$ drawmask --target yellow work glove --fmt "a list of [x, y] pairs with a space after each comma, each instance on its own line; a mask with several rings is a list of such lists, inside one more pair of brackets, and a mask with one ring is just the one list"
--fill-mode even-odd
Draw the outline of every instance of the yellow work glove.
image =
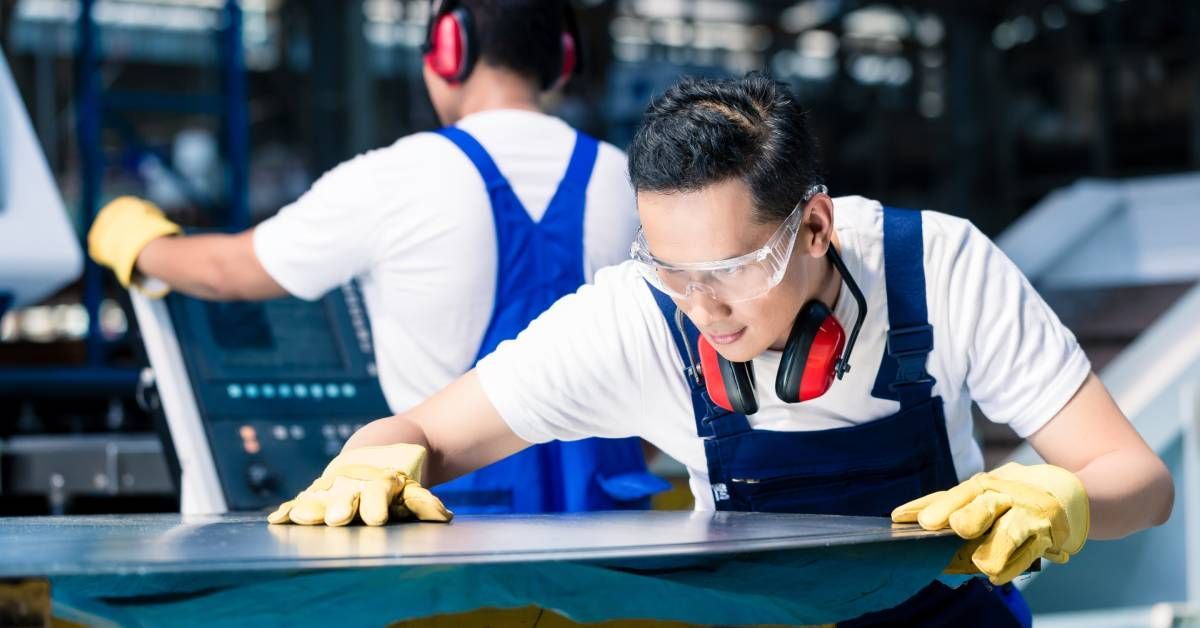
[[1062, 564], [1081, 549], [1088, 535], [1090, 522], [1089, 502], [1082, 482], [1072, 473], [1062, 468], [1047, 464], [1028, 466], [1010, 463], [990, 472], [980, 473], [951, 489], [930, 494], [897, 507], [892, 513], [892, 521], [899, 523], [919, 523], [925, 530], [938, 530], [950, 527], [961, 537], [969, 540], [957, 554], [947, 569], [951, 573], [975, 573], [976, 569], [986, 575], [993, 584], [1005, 584], [1027, 569], [1039, 556]]
[[[88, 248], [90, 256], [99, 264], [112, 269], [121, 285], [130, 288], [137, 258], [145, 246], [153, 240], [161, 237], [179, 234], [181, 230], [179, 226], [168, 219], [158, 207], [151, 203], [129, 196], [123, 196], [112, 201], [99, 211], [88, 234]], [[157, 298], [164, 296], [169, 290], [160, 290], [146, 296]]]
[[390, 516], [396, 520], [412, 519], [446, 522], [454, 516], [438, 498], [420, 485], [419, 476], [426, 454], [425, 447], [412, 444], [396, 444], [384, 446], [364, 447], [345, 451], [336, 457], [313, 484], [294, 499], [284, 503], [268, 516], [269, 524], [292, 523], [306, 525], [345, 526], [358, 515], [365, 524], [375, 526], [386, 524]]

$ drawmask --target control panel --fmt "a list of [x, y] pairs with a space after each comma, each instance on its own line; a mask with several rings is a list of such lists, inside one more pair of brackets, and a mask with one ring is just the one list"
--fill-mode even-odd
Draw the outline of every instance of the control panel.
[[133, 292], [132, 298], [181, 473], [184, 512], [219, 512], [268, 508], [294, 496], [316, 478], [353, 432], [367, 422], [390, 414], [376, 375], [371, 330], [357, 289], [349, 284], [312, 303], [290, 297], [260, 302], [208, 302], [172, 293], [162, 301], [150, 301]]

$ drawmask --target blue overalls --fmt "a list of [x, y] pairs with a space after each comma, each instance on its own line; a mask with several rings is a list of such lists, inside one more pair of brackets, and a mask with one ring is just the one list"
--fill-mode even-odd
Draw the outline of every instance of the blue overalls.
[[[744, 415], [734, 414], [715, 405], [708, 396], [702, 380], [694, 374], [684, 341], [695, 347], [699, 331], [684, 317], [676, 318], [674, 302], [664, 294], [651, 288], [685, 364], [684, 374], [691, 391], [698, 434], [704, 441], [708, 470], [717, 510], [779, 512], [871, 516], [888, 516], [895, 506], [958, 483], [946, 430], [942, 399], [931, 395], [934, 381], [925, 370], [926, 358], [933, 348], [933, 331], [927, 320], [921, 215], [918, 211], [884, 208], [884, 253], [889, 325], [888, 344], [871, 395], [901, 402], [898, 413], [863, 424], [830, 430], [786, 432], [753, 429]], [[975, 578], [955, 589], [936, 581], [899, 606], [860, 617], [838, 625], [1027, 626], [1031, 623], [1030, 611], [1014, 586], [994, 587], [981, 578]]]
[[[492, 352], [502, 341], [513, 338], [560, 297], [573, 292], [584, 283], [583, 226], [586, 192], [598, 151], [598, 141], [579, 132], [566, 172], [540, 221], [535, 223], [484, 148], [469, 134], [454, 126], [436, 131], [454, 143], [468, 156], [485, 183], [489, 194], [497, 238], [498, 262], [494, 308], [475, 362]], [[647, 472], [640, 440], [632, 439], [591, 439], [538, 445], [438, 487], [437, 494], [450, 509], [459, 514], [569, 512], [649, 507], [649, 496], [670, 486]]]

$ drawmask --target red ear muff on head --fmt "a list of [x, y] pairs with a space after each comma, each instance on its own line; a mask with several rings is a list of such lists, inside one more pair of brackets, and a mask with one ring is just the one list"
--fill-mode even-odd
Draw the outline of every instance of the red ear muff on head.
[[576, 42], [574, 36], [569, 32], [563, 32], [561, 36], [562, 58], [562, 66], [560, 70], [559, 75], [552, 85], [552, 88], [558, 88], [566, 84], [574, 74], [578, 60]]
[[831, 386], [835, 376], [837, 364], [842, 355], [846, 342], [845, 331], [828, 307], [820, 301], [812, 300], [805, 305], [795, 320], [782, 356], [776, 380], [776, 394], [783, 402], [794, 403], [814, 399], [824, 394]]
[[705, 384], [709, 396], [716, 405], [727, 410], [745, 415], [755, 414], [758, 408], [755, 393], [755, 378], [752, 362], [732, 362], [722, 357], [703, 336], [699, 337], [698, 345]]
[[429, 32], [424, 59], [434, 73], [452, 84], [463, 82], [469, 75], [474, 64], [474, 53], [472, 39], [470, 14], [465, 8], [459, 7], [435, 18]]

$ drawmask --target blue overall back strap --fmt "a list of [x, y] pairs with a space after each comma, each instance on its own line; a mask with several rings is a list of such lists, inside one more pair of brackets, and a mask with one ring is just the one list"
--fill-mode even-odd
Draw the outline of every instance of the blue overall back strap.
[[464, 152], [479, 172], [489, 192], [497, 187], [509, 185], [507, 179], [503, 176], [493, 160], [480, 143], [468, 133], [456, 127], [445, 127], [434, 131], [450, 140]]
[[557, 207], [559, 198], [568, 194], [585, 194], [598, 154], [599, 143], [596, 139], [582, 132], [577, 132], [575, 144], [565, 173], [550, 203], [551, 208]]
[[886, 351], [872, 392], [873, 396], [900, 401], [902, 408], [913, 406], [930, 398], [934, 380], [926, 370], [927, 357], [933, 348], [933, 328], [928, 324], [924, 260], [922, 219], [920, 211], [885, 207], [883, 224], [885, 275], [888, 308], [889, 328]]
[[537, 226], [545, 246], [554, 252], [559, 273], [570, 273], [573, 288], [586, 282], [584, 254], [584, 226], [587, 201], [587, 189], [597, 160], [599, 144], [597, 140], [581, 132], [576, 132], [576, 139], [566, 170]]
[[691, 393], [694, 415], [697, 427], [697, 433], [701, 438], [722, 437], [750, 431], [749, 420], [743, 415], [734, 413], [716, 405], [708, 394], [699, 368], [697, 343], [699, 338], [699, 331], [686, 316], [680, 316], [681, 325], [676, 323], [677, 308], [671, 298], [646, 282], [647, 289], [652, 293], [663, 316], [684, 366], [683, 372]]

